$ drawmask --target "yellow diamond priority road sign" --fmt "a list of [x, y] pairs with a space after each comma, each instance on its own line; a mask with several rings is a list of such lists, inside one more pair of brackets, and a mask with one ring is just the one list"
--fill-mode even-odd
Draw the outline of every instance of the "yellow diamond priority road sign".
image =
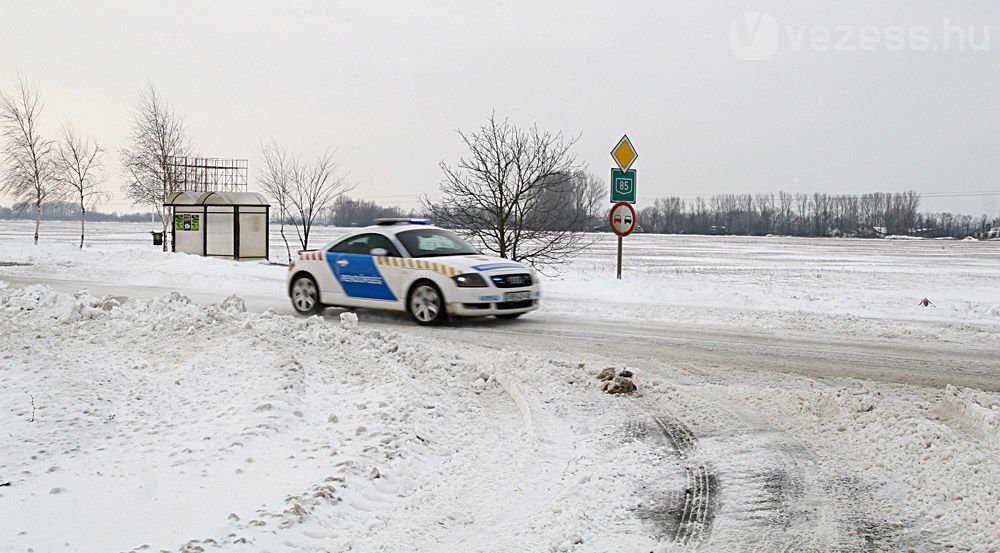
[[637, 159], [638, 155], [627, 136], [624, 134], [622, 138], [612, 151], [611, 154], [621, 171], [627, 172], [631, 165]]

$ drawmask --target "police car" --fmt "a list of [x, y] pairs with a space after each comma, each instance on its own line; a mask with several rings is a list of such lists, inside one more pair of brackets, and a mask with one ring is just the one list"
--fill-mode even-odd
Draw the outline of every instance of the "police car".
[[483, 255], [451, 231], [430, 225], [429, 219], [378, 219], [375, 225], [353, 231], [316, 250], [302, 251], [289, 266], [287, 289], [295, 310], [302, 315], [316, 314], [331, 306], [382, 309], [407, 312], [420, 324], [429, 325], [442, 323], [450, 316], [470, 317], [491, 315], [501, 318], [514, 318], [539, 307], [540, 289], [535, 271], [519, 263], [500, 258]]

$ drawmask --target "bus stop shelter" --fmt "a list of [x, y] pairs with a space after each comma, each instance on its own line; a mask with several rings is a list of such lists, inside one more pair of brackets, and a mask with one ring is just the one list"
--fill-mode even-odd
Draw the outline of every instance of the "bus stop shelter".
[[248, 192], [227, 192], [221, 191], [205, 192], [183, 191], [168, 195], [165, 205], [171, 208], [172, 251], [207, 256], [238, 259], [269, 259], [269, 204], [261, 194]]

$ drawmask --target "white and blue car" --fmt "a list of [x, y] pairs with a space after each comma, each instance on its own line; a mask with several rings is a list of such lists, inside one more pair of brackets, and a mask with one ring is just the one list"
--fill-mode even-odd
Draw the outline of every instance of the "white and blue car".
[[528, 267], [505, 259], [483, 255], [454, 233], [431, 225], [427, 219], [380, 219], [375, 226], [361, 228], [339, 238], [317, 250], [302, 251], [289, 266], [287, 289], [295, 310], [304, 316], [320, 313], [327, 307], [371, 308], [407, 312], [421, 325], [441, 324], [450, 316], [464, 317], [487, 316], [514, 318], [540, 307], [540, 289], [536, 272]]

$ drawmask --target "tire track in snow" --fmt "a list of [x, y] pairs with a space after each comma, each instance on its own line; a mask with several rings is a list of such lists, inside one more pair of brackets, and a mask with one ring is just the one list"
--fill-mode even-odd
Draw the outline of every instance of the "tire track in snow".
[[641, 399], [636, 420], [629, 423], [626, 433], [638, 441], [669, 450], [675, 463], [660, 474], [651, 472], [645, 494], [649, 503], [635, 510], [637, 518], [653, 525], [661, 541], [683, 549], [706, 547], [721, 551], [760, 552], [808, 552], [863, 553], [899, 550], [901, 526], [870, 515], [874, 492], [849, 472], [830, 472], [810, 449], [753, 415], [686, 394], [680, 411], [699, 414], [689, 425], [674, 415], [659, 410], [658, 403]]
[[653, 492], [652, 505], [637, 510], [637, 517], [654, 525], [661, 534], [659, 539], [681, 545], [697, 544], [706, 540], [711, 533], [720, 491], [718, 476], [710, 463], [697, 460], [698, 440], [694, 433], [678, 419], [663, 412], [648, 417], [658, 432], [651, 437], [647, 430], [645, 420], [636, 424], [641, 430], [635, 434], [641, 439], [654, 438], [658, 441], [665, 441], [681, 470], [681, 487]]

